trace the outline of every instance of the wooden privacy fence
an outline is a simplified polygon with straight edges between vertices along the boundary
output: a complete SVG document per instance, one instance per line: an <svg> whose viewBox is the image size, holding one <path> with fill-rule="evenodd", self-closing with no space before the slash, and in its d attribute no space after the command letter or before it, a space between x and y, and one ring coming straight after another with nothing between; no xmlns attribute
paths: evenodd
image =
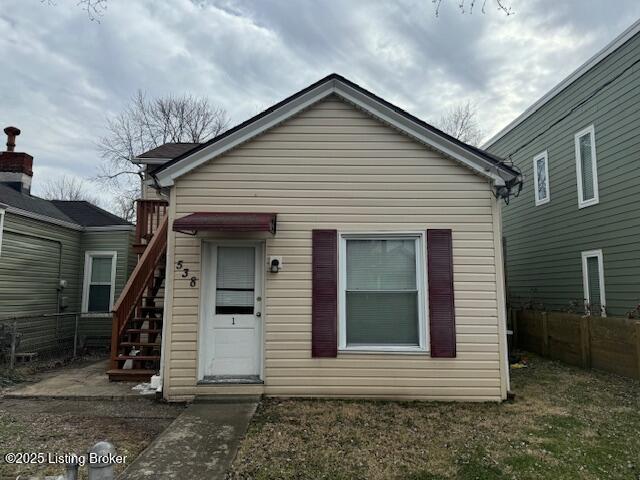
<svg viewBox="0 0 640 480"><path fill-rule="evenodd" d="M516 347L539 354L546 357L588 369L593 368L610 372L629 377L640 379L640 321L636 319L609 317L585 317L575 314L526 310L510 310L510 319L513 332L513 343Z"/></svg>

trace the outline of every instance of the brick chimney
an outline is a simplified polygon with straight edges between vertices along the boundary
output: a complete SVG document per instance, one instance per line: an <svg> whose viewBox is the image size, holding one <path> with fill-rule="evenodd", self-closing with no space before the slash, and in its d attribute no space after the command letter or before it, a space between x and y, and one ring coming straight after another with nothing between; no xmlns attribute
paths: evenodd
<svg viewBox="0 0 640 480"><path fill-rule="evenodd" d="M0 182L26 194L30 194L30 190L33 174L32 167L34 158L26 153L15 152L16 138L20 133L20 129L10 126L3 129L7 137L7 150L0 153Z"/></svg>

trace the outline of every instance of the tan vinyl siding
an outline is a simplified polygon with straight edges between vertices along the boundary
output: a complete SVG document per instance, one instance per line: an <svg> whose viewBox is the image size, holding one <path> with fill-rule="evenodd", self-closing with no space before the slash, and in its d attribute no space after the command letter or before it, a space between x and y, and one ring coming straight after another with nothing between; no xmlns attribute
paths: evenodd
<svg viewBox="0 0 640 480"><path fill-rule="evenodd" d="M334 97L316 105L261 136L201 166L177 180L172 193L171 218L202 211L257 211L278 213L277 235L266 239L266 256L283 255L284 269L276 275L266 273L264 323L264 387L197 386L197 352L199 323L199 287L190 288L187 280L170 273L168 280L174 288L167 313L169 342L165 354L165 392L170 400L188 400L197 394L250 392L286 396L325 396L452 400L501 400L506 394L506 373L500 368L503 348L499 340L498 299L502 292L497 288L496 247L499 243L499 214L488 181ZM428 354L369 354L339 353L336 359L311 359L311 229L327 228L345 231L423 231L429 228L453 228L453 236L458 356L454 359L431 359ZM181 259L192 275L201 279L200 238L170 232L168 265Z"/></svg>

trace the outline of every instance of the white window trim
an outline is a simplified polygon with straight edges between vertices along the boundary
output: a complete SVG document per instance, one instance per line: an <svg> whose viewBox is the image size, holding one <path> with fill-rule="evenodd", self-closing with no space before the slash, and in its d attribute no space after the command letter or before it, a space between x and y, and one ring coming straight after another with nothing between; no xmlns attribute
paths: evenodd
<svg viewBox="0 0 640 480"><path fill-rule="evenodd" d="M111 290L109 306L109 310L112 310L114 302L116 273L117 265L117 251L86 251L85 255L84 274L82 300L82 312L97 315L103 314L104 312L88 312L89 292L89 288L91 276L92 263L92 259L96 257L111 257L112 261L111 276Z"/></svg>
<svg viewBox="0 0 640 480"><path fill-rule="evenodd" d="M603 258L602 249L586 251L581 253L582 261L583 283L583 289L585 302L589 304L591 303L589 288L587 259L595 257L598 259L599 281L601 300L601 316L606 318L606 305L605 290L604 275Z"/></svg>
<svg viewBox="0 0 640 480"><path fill-rule="evenodd" d="M578 202L579 208L582 208L597 204L599 203L598 177L597 164L595 134L594 124L574 134L574 137L576 164L578 195ZM581 164L581 154L579 140L582 137L587 134L590 134L592 155L591 159L592 163L593 181L594 196L592 199L584 200L583 195L582 169Z"/></svg>
<svg viewBox="0 0 640 480"><path fill-rule="evenodd" d="M338 300L338 350L345 353L382 352L409 353L424 353L428 352L429 341L427 324L428 312L428 303L426 298L427 284L426 257L426 241L424 232L418 231L408 232L339 232L338 257L338 287L339 291ZM418 299L419 345L415 346L378 346L347 346L346 339L346 243L347 239L391 239L394 238L414 238L416 242L416 268Z"/></svg>
<svg viewBox="0 0 640 480"><path fill-rule="evenodd" d="M548 154L547 150L546 150L533 157L534 190L535 202L536 206L542 205L548 203L550 200L550 187L548 167ZM539 198L538 183L538 174L537 163L540 159L544 159L545 173L546 182L545 187L545 198L541 199Z"/></svg>
<svg viewBox="0 0 640 480"><path fill-rule="evenodd" d="M0 255L1 257L2 250L3 236L4 226L5 214L5 210L4 208L0 208Z"/></svg>

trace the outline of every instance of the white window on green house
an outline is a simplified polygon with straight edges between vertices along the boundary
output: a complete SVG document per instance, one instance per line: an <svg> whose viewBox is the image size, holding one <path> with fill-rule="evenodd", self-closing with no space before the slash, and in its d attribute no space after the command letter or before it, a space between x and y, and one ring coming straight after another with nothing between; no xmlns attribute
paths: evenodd
<svg viewBox="0 0 640 480"><path fill-rule="evenodd" d="M340 350L353 350L407 351L426 349L425 277L423 256L423 234L400 234L370 235L364 234L342 235L340 245L340 320L339 324Z"/></svg>
<svg viewBox="0 0 640 480"><path fill-rule="evenodd" d="M535 199L535 205L540 205L549 202L550 198L550 191L548 169L548 155L546 150L534 157L533 162L534 179Z"/></svg>
<svg viewBox="0 0 640 480"><path fill-rule="evenodd" d="M582 252L583 289L584 293L585 309L586 313L596 316L606 316L606 307L603 260L602 250L593 250L591 251Z"/></svg>
<svg viewBox="0 0 640 480"><path fill-rule="evenodd" d="M115 285L117 252L113 251L91 251L85 253L85 263L83 293L82 308L82 312L93 313L106 313L111 311L113 306Z"/></svg>
<svg viewBox="0 0 640 480"><path fill-rule="evenodd" d="M582 208L599 203L597 163L594 126L593 125L575 134L575 143L576 165L579 203L579 208Z"/></svg>

